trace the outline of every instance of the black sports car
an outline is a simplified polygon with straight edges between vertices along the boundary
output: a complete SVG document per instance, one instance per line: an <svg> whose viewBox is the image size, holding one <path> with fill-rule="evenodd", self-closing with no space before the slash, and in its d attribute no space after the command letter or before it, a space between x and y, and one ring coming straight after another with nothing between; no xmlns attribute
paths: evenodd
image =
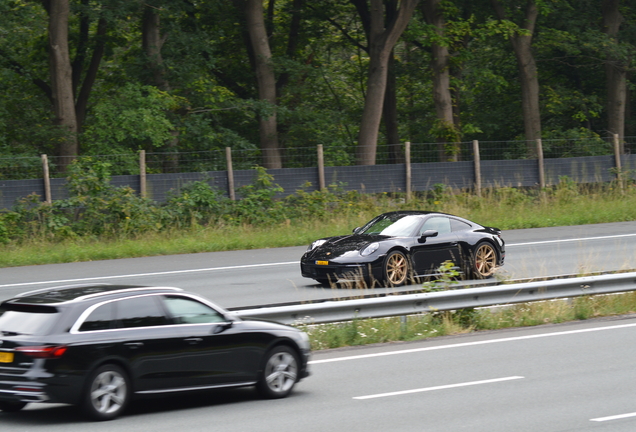
<svg viewBox="0 0 636 432"><path fill-rule="evenodd" d="M456 264L466 278L487 278L493 275L496 267L503 265L505 256L504 242L499 229L480 225L460 217L437 212L417 211L396 211L379 215L362 227L355 229L351 235L323 238L313 242L301 259L301 275L325 284L342 279L362 279L372 286L377 282L383 282L390 286L399 286L414 278L438 274L439 265L449 260Z"/></svg>

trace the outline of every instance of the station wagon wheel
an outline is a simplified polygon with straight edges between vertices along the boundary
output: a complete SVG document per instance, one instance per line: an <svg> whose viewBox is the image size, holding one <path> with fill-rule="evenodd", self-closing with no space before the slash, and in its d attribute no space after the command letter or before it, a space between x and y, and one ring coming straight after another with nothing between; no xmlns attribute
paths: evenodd
<svg viewBox="0 0 636 432"><path fill-rule="evenodd" d="M283 398L289 395L298 379L298 361L296 353L290 348L286 346L278 346L269 351L265 357L264 366L261 372L257 385L257 389L262 396L270 399Z"/></svg>
<svg viewBox="0 0 636 432"><path fill-rule="evenodd" d="M385 259L384 266L384 278L386 283L390 286L400 286L406 283L409 275L410 269L408 258L400 251L394 251L389 253Z"/></svg>
<svg viewBox="0 0 636 432"><path fill-rule="evenodd" d="M483 279L492 276L495 270L497 261L497 254L494 248L490 243L482 242L477 247L474 254L473 263L473 274L476 279Z"/></svg>
<svg viewBox="0 0 636 432"><path fill-rule="evenodd" d="M118 416L125 408L130 398L130 386L128 377L124 370L116 365L108 364L100 367L91 374L84 397L84 408L87 415L96 420L109 420Z"/></svg>
<svg viewBox="0 0 636 432"><path fill-rule="evenodd" d="M18 412L28 404L25 402L18 402L0 401L0 411L7 412Z"/></svg>

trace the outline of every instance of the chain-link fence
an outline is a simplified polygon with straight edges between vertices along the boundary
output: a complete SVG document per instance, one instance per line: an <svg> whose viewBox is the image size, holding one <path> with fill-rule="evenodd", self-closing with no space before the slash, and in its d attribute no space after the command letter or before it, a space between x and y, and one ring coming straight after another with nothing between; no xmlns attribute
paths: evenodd
<svg viewBox="0 0 636 432"><path fill-rule="evenodd" d="M459 188L473 187L479 181L484 187L500 185L519 186L530 186L538 184L554 184L564 175L578 182L595 182L612 180L612 170L617 167L616 155L621 154L624 161L623 172L631 170L632 154L636 148L636 137L627 137L619 144L613 139L592 138L586 139L547 139L538 141L491 141L448 143L409 143L409 156L405 153L406 144L378 145L376 155L376 166L356 166L356 146L328 146L286 148L277 151L282 168L268 171L273 173L277 182L285 181L287 190L293 192L309 182L315 189L323 179L327 184L368 192L383 191L427 190L440 183ZM216 149L208 151L188 152L146 152L142 158L138 153L89 156L94 159L109 164L114 185L129 185L140 192L143 187L138 179L143 171L148 178L153 178L150 195L160 201L170 189L198 179L214 179L215 187L225 190L230 186L226 173L229 162L237 175L236 188L253 179L253 167L263 164L263 152L259 149ZM0 157L0 208L9 207L17 197L23 197L33 193L44 196L42 184L47 172L57 200L64 197L65 172L62 168L69 164L69 158L44 156L40 157ZM404 181L404 165L408 156L413 171L411 185ZM317 169L322 163L325 168L319 175ZM477 151L480 163L475 165ZM544 163L537 163L542 156Z"/></svg>

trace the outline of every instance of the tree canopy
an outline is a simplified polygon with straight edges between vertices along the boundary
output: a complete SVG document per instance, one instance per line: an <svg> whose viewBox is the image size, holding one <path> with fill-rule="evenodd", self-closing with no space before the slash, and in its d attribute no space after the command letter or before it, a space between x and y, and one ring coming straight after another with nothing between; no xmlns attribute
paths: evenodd
<svg viewBox="0 0 636 432"><path fill-rule="evenodd" d="M376 149L406 141L439 145L437 160L457 160L456 148L447 144L473 140L499 141L636 135L636 119L633 113L636 56L636 7L624 0L374 0L233 0L4 0L0 8L0 157L54 155L71 159L79 155L129 153L141 150L160 152L196 152L230 148L260 150L264 168L283 167L280 155L298 148L323 144L327 157L337 158L340 164L367 164L401 162L396 155L381 160Z"/></svg>

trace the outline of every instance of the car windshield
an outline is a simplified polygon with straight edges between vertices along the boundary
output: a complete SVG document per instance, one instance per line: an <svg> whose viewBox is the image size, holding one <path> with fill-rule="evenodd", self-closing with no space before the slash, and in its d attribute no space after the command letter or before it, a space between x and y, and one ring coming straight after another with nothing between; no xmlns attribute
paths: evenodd
<svg viewBox="0 0 636 432"><path fill-rule="evenodd" d="M359 231L359 234L395 236L396 237L412 236L421 221L421 217L417 215L392 215L392 217L385 216L373 221Z"/></svg>
<svg viewBox="0 0 636 432"><path fill-rule="evenodd" d="M51 329L59 314L55 308L46 308L42 307L26 308L22 307L18 308L4 306L0 308L0 334L5 335L45 335Z"/></svg>

